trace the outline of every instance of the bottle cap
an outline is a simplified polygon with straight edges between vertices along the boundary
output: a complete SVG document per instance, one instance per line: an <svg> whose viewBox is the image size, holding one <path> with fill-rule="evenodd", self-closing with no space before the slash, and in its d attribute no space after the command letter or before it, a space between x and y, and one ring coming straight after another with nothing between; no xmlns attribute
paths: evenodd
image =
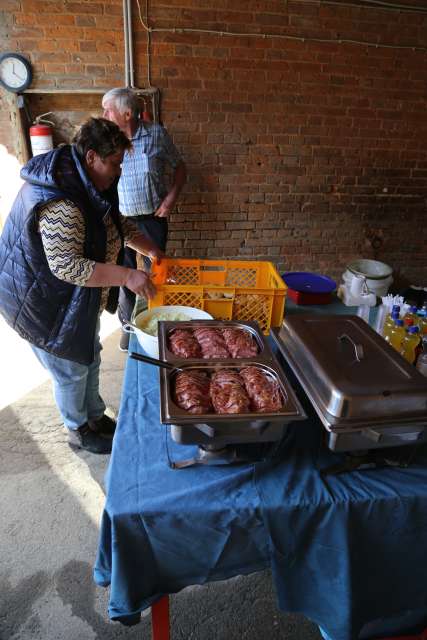
<svg viewBox="0 0 427 640"><path fill-rule="evenodd" d="M413 318L404 318L404 324L407 326L411 327L414 323L414 322Z"/></svg>
<svg viewBox="0 0 427 640"><path fill-rule="evenodd" d="M399 327L405 326L404 325L404 324L403 320L398 318L398 319L395 320L395 325Z"/></svg>
<svg viewBox="0 0 427 640"><path fill-rule="evenodd" d="M392 308L392 312L396 312L394 311L400 312L400 305L393 305Z"/></svg>
<svg viewBox="0 0 427 640"><path fill-rule="evenodd" d="M414 305L415 306L411 306L410 308L410 312L412 313L416 313L418 309L418 307Z"/></svg>
<svg viewBox="0 0 427 640"><path fill-rule="evenodd" d="M419 327L417 326L410 326L408 330L408 333L413 334L415 334L419 332Z"/></svg>

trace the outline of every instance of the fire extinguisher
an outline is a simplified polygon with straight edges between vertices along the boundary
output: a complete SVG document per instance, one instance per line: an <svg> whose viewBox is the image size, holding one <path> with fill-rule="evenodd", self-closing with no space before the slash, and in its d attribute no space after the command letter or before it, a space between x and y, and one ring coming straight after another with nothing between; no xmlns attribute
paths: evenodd
<svg viewBox="0 0 427 640"><path fill-rule="evenodd" d="M144 98L143 103L143 109L141 117L144 122L151 122L152 120L151 114L148 110L146 101Z"/></svg>
<svg viewBox="0 0 427 640"><path fill-rule="evenodd" d="M32 153L33 156L45 153L53 149L53 127L54 123L43 118L53 112L48 112L37 117L29 130Z"/></svg>

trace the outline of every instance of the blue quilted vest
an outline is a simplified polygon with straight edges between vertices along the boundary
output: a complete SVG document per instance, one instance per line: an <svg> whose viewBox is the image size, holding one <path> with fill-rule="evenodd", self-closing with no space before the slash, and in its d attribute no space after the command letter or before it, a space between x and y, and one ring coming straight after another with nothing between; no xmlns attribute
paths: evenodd
<svg viewBox="0 0 427 640"><path fill-rule="evenodd" d="M100 194L89 179L74 147L68 145L31 159L22 169L21 176L25 181L13 205L0 238L0 312L10 326L32 344L57 356L87 365L93 361L95 331L99 313L102 289L76 286L63 281L52 274L48 265L38 227L38 211L48 202L63 199L69 200L76 204L83 214L85 222L84 257L104 263L106 252L106 229L103 221L106 216L111 216L119 232L122 243L118 264L122 263L123 252L123 235L120 223L116 186ZM110 290L107 309L114 314L117 306L118 287Z"/></svg>

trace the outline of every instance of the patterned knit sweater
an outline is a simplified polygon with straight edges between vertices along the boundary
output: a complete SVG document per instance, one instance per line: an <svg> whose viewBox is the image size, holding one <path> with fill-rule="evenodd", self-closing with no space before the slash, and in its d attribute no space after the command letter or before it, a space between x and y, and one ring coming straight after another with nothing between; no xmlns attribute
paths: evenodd
<svg viewBox="0 0 427 640"><path fill-rule="evenodd" d="M56 277L73 285L84 286L91 276L95 267L95 261L84 257L83 252L85 233L84 217L77 206L69 200L60 200L49 203L39 211L39 229L49 268ZM105 264L116 264L121 245L118 231L108 216L106 225L107 245ZM130 220L121 215L121 221L125 242L131 242L140 232ZM108 297L109 288L105 287L102 291L100 311L104 310Z"/></svg>

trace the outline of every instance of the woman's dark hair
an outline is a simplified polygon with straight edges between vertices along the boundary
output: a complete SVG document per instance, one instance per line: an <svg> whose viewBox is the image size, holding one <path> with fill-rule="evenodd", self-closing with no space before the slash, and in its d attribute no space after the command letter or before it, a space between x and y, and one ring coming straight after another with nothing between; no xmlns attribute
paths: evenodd
<svg viewBox="0 0 427 640"><path fill-rule="evenodd" d="M116 124L104 118L94 118L92 117L85 122L73 138L73 142L80 156L84 159L89 150L95 151L103 160L108 156L123 150L128 150L132 148L132 143Z"/></svg>

